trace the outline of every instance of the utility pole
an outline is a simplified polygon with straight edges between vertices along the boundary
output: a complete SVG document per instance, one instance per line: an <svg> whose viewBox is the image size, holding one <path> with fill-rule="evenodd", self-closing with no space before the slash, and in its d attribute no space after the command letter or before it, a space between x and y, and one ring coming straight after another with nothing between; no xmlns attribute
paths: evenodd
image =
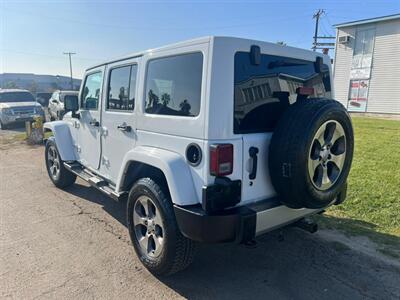
<svg viewBox="0 0 400 300"><path fill-rule="evenodd" d="M314 40L313 47L312 46L313 51L316 51L317 42L318 36L318 32L319 20L320 16L324 13L324 11L323 9L319 9L313 16L314 19L316 19L315 26Z"/></svg>
<svg viewBox="0 0 400 300"><path fill-rule="evenodd" d="M312 48L314 52L315 51L318 49L323 49L325 52L326 50L327 49L333 49L332 47L336 44L332 42L318 42L318 39L335 39L335 37L333 36L318 36L319 23L320 17L326 12L322 9L318 9L318 11L313 15L313 19L315 19L316 20L315 25L315 31L313 39L314 40ZM331 48L325 47L327 46L331 46ZM326 46L324 47L317 47L319 46Z"/></svg>
<svg viewBox="0 0 400 300"><path fill-rule="evenodd" d="M70 80L71 90L73 90L73 80L72 67L72 63L71 56L77 53L69 52L65 52L62 54L67 55L69 56L70 72Z"/></svg>

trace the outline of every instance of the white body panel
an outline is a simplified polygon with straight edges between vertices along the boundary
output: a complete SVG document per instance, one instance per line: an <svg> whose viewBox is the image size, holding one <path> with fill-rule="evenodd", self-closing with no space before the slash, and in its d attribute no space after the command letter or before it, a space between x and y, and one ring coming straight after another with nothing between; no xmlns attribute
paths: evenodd
<svg viewBox="0 0 400 300"><path fill-rule="evenodd" d="M68 120L66 121L58 121L48 122L44 124L44 128L52 132L56 142L57 147L61 157L65 161L74 161L78 159L76 148L76 142L74 138L71 134L71 131L77 133L73 130L69 129L74 126L75 120Z"/></svg>
<svg viewBox="0 0 400 300"><path fill-rule="evenodd" d="M104 81L100 90L100 98L97 109L89 110L83 109L79 110L80 118L76 120L78 124L73 128L77 130L76 137L77 135L78 160L81 164L93 170L98 169L100 164L101 144L100 136L101 134L101 108L103 104L104 92L103 94L104 85ZM92 74L98 72L102 72L104 78L105 67L102 66L91 70L87 74ZM81 100L82 90L84 82L81 87L80 95L79 99ZM93 122L99 122L99 126L93 125Z"/></svg>
<svg viewBox="0 0 400 300"><path fill-rule="evenodd" d="M251 202L261 200L275 196L276 194L271 182L268 166L268 159L269 145L272 137L272 133L254 133L252 134L248 134L243 139L243 160L242 195L245 199L244 202ZM259 149L258 158L256 178L252 180L249 177L252 168L253 160L249 154L250 147L255 147Z"/></svg>
<svg viewBox="0 0 400 300"><path fill-rule="evenodd" d="M123 166L128 166L129 162L136 161L144 163L155 167L161 170L164 174L166 178L171 196L175 204L182 205L198 204L198 200L196 196L191 173L186 162L181 155L167 150L154 148L155 147L138 146L126 154L122 163ZM122 179L126 170L126 167L120 170L118 183L122 182ZM119 190L119 184L115 189Z"/></svg>
<svg viewBox="0 0 400 300"><path fill-rule="evenodd" d="M210 175L209 147L213 144L224 143L232 143L234 150L233 172L228 177L233 180L242 180L242 190L241 205L272 197L276 194L271 184L268 168L268 148L272 133L244 134L234 134L233 122L234 110L233 100L234 96L234 56L237 51L249 52L251 45L258 45L262 53L313 61L320 54L305 50L264 42L234 38L216 37L207 37L144 52L104 64L88 70L87 75L101 69L105 75L98 111L80 110L80 120L75 120L80 126L71 126L72 134L71 143L77 143L77 160L83 165L115 184L115 191L120 193L128 165L133 161L145 163L160 169L164 174L168 183L173 203L185 206L202 202L202 187L214 183L215 177ZM200 111L196 117L188 117L151 114L145 113L145 81L148 63L151 59L201 51L203 58ZM107 111L104 105L106 98L109 72L109 68L125 65L130 63L137 63L139 67L136 87L135 108L133 113ZM203 158L198 166L188 165L185 156L186 147L192 143L198 144L202 150ZM259 148L257 175L255 180L249 180L249 165L251 161L247 150L253 146ZM115 127L123 122L132 127L132 131L128 133L119 132ZM93 128L88 124L93 118L100 122L99 128ZM323 56L324 63L330 66L329 56ZM301 215L300 211L295 216Z"/></svg>
<svg viewBox="0 0 400 300"><path fill-rule="evenodd" d="M100 172L103 177L114 183L116 183L121 169L123 165L123 161L124 157L129 151L135 147L137 136L136 132L137 114L136 110L132 111L122 111L107 109L106 105L102 105L102 110L101 129L102 133L101 138L101 146L102 150L101 157ZM117 67L135 65L139 66L138 71L140 73L140 58L135 58L120 62L108 65L106 71L105 82L108 83L110 79L110 71ZM122 125L131 126L131 131L122 131L117 128ZM138 99L138 94L136 90L135 99ZM106 99L107 92L103 93ZM137 86L139 82L137 79Z"/></svg>

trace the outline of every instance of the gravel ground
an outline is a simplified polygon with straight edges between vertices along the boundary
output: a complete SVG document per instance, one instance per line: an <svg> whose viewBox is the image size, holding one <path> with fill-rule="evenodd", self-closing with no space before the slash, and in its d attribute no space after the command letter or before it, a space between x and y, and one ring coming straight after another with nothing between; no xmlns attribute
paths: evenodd
<svg viewBox="0 0 400 300"><path fill-rule="evenodd" d="M0 137L5 136L13 135L16 134L25 132L25 128L23 124L18 124L18 126L14 126L8 129L4 129L0 130Z"/></svg>
<svg viewBox="0 0 400 300"><path fill-rule="evenodd" d="M207 298L230 299L394 299L400 299L400 268L383 260L353 250L342 244L292 228L284 231L284 241L279 241L275 233L259 237L257 247L249 248L242 245L201 245L196 262L185 271L167 278L155 278L143 267L135 256L127 232L125 221L125 205L109 199L80 180L73 186L64 191L55 188L48 178L44 166L44 148L39 146L33 147L20 144L14 144L8 147L3 145L0 151L0 210L1 214L0 245L0 298L25 299L97 298L102 299L168 299L183 298L202 299Z"/></svg>

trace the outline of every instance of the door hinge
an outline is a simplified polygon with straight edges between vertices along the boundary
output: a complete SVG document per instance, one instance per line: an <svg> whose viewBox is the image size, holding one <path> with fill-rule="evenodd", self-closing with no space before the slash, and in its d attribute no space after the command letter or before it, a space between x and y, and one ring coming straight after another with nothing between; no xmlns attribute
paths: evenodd
<svg viewBox="0 0 400 300"><path fill-rule="evenodd" d="M101 135L105 137L108 135L108 129L107 128L103 126L102 128L101 126Z"/></svg>
<svg viewBox="0 0 400 300"><path fill-rule="evenodd" d="M108 158L104 156L102 156L102 164L106 166L107 167L109 167L110 163Z"/></svg>

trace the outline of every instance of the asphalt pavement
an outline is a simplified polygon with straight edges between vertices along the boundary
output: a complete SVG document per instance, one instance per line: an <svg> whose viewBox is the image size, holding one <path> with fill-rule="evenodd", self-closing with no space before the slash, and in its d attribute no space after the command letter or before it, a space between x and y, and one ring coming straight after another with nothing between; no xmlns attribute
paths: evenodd
<svg viewBox="0 0 400 300"><path fill-rule="evenodd" d="M44 165L44 146L30 146L16 143L2 146L0 150L0 298L5 299L173 299L181 298L204 299L400 299L400 268L387 262L351 249L332 241L293 228L284 230L284 240L279 240L276 232L260 237L255 248L232 244L214 245L201 245L194 263L186 270L170 277L156 278L145 269L135 255L128 236L125 219L125 204L109 199L80 180L73 186L64 191L54 187L48 178Z"/></svg>

